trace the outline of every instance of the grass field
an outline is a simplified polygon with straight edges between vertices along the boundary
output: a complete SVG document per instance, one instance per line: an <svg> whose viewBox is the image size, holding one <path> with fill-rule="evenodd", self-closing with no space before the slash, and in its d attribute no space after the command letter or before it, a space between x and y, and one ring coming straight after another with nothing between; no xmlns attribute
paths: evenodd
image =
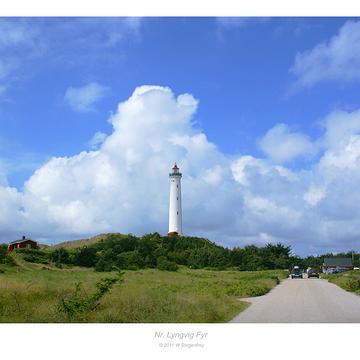
<svg viewBox="0 0 360 360"><path fill-rule="evenodd" d="M77 283L80 296L88 296L96 292L96 283L102 279L116 276L116 272L108 273L100 273L88 268L71 267L60 269L54 266L28 263L17 254L16 259L18 266L1 266L0 271L0 322L111 322L130 323L153 322L226 322L248 306L246 302L240 301L239 297L255 296L265 294L288 274L282 270L249 272L229 271L193 270L183 267L176 272L171 272L149 269L124 272L122 283L117 283L103 296L95 307L71 316L59 310L59 305L63 299L73 299Z"/></svg>
<svg viewBox="0 0 360 360"><path fill-rule="evenodd" d="M348 291L353 292L359 295L360 295L360 271L358 270L353 270L355 271L351 271L335 274L327 275L323 275L323 279L324 278L328 279L331 282L339 286L345 290Z"/></svg>

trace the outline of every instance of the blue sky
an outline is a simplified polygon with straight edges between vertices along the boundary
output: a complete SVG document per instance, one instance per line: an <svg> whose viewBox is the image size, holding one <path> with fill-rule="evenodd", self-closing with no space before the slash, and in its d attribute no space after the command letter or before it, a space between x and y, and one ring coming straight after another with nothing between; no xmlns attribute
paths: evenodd
<svg viewBox="0 0 360 360"><path fill-rule="evenodd" d="M108 114L116 109L119 100L126 99L138 84L156 84L168 86L176 93L190 92L200 100L197 118L198 125L221 150L229 154L258 153L255 141L277 122L285 122L311 136L316 136L321 130L315 123L332 109L357 106L359 84L323 84L289 95L294 79L289 70L293 64L296 53L304 51L329 38L344 24L345 19L330 18L326 19L286 18L266 19L227 27L221 25L213 18L148 18L141 21L137 35L133 34L111 47L104 48L98 39L92 39L91 33L98 33L97 22L101 21L104 34L111 29L114 20L98 19L82 25L71 19L35 19L26 20L28 26L37 30L36 41L46 48L42 54L36 55L24 62L9 89L3 97L0 109L1 113L0 131L5 152L10 163L27 154L33 158L31 162L36 166L51 156L72 155L82 151L95 131L111 132L111 128L107 121ZM79 87L94 81L110 88L108 94L96 104L94 111L81 113L73 111L64 101L64 95L69 86ZM25 157L25 170L9 173L9 184L20 188L34 170ZM46 35L54 23L70 23L63 34ZM72 43L77 31L87 38L81 46Z"/></svg>
<svg viewBox="0 0 360 360"><path fill-rule="evenodd" d="M324 176L316 173L321 161L333 147L327 144L330 127L326 119L337 111L344 111L351 116L360 106L360 79L357 67L360 62L357 33L358 27L357 19L335 18L113 18L25 18L17 19L1 18L0 23L0 167L5 188L15 188L19 196L26 196L28 190L24 184L39 169L46 169L51 159L71 158L81 153L99 150L107 138L114 134L115 123L111 119L119 114L117 104L128 101L135 88L144 85L157 85L170 88L175 97L181 94L189 94L199 101L189 119L189 136L198 133L205 134L208 143L216 144L217 157L222 157L229 165L248 155L270 167L282 166L298 176L306 172L309 188ZM301 251L339 250L355 244L357 233L352 233L344 237L339 247L334 239L326 243L326 235L315 235L321 237L320 245L301 245L301 228L290 229L281 235L242 224L249 229L245 233L235 230L218 241L231 246L255 241L285 241L294 234L294 246ZM96 230L84 227L81 231L70 230L66 233L59 233L55 238L92 235ZM156 226L164 226L164 220L156 219L140 231L157 230ZM33 234L51 242L47 230L34 227ZM264 179L264 183L256 190L260 193L272 192L267 186L269 179ZM188 231L201 234L200 229L192 223ZM200 172L191 172L191 162L184 164L195 177L200 176ZM325 210L317 209L317 215L322 219L330 204ZM291 150L286 146L277 150L277 142L290 145ZM203 231L217 240L220 234ZM137 232L135 224L123 231ZM2 238L12 235L14 231L6 230ZM106 230L114 230L115 226L107 217L110 225ZM150 134L139 133L139 141ZM241 194L239 202L245 201L247 195ZM303 188L297 197L303 197L306 192ZM354 124L352 136L357 134L357 128ZM238 209L240 218L246 209ZM329 186L328 178L321 186ZM167 207L164 196L162 207ZM355 36L349 37L347 31Z"/></svg>

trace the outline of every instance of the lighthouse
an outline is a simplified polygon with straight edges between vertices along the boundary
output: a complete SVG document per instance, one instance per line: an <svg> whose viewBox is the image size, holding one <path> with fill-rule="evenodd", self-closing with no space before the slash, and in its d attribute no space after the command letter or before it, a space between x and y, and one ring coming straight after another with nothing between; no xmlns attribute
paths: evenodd
<svg viewBox="0 0 360 360"><path fill-rule="evenodd" d="M169 213L169 228L168 235L182 235L182 218L181 195L181 178L182 176L177 165L176 162L172 169L172 173L169 173L170 183L170 190Z"/></svg>

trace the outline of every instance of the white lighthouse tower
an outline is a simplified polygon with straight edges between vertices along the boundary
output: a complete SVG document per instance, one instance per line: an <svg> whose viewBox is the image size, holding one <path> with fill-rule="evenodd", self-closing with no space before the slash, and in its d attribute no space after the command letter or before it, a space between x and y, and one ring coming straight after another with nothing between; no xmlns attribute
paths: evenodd
<svg viewBox="0 0 360 360"><path fill-rule="evenodd" d="M182 175L179 170L175 162L174 168L173 166L172 171L169 175L170 181L170 190L169 213L169 228L168 235L182 235L182 218L181 195L181 179Z"/></svg>

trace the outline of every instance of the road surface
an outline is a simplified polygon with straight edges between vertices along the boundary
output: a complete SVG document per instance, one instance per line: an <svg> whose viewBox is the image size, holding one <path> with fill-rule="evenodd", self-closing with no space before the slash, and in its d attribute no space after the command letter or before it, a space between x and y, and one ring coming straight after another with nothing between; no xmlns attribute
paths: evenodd
<svg viewBox="0 0 360 360"><path fill-rule="evenodd" d="M286 279L264 296L244 299L252 304L247 309L234 318L231 322L252 323L360 323L360 296L347 292L339 287L325 280L313 278L309 279L306 278L302 279Z"/></svg>

